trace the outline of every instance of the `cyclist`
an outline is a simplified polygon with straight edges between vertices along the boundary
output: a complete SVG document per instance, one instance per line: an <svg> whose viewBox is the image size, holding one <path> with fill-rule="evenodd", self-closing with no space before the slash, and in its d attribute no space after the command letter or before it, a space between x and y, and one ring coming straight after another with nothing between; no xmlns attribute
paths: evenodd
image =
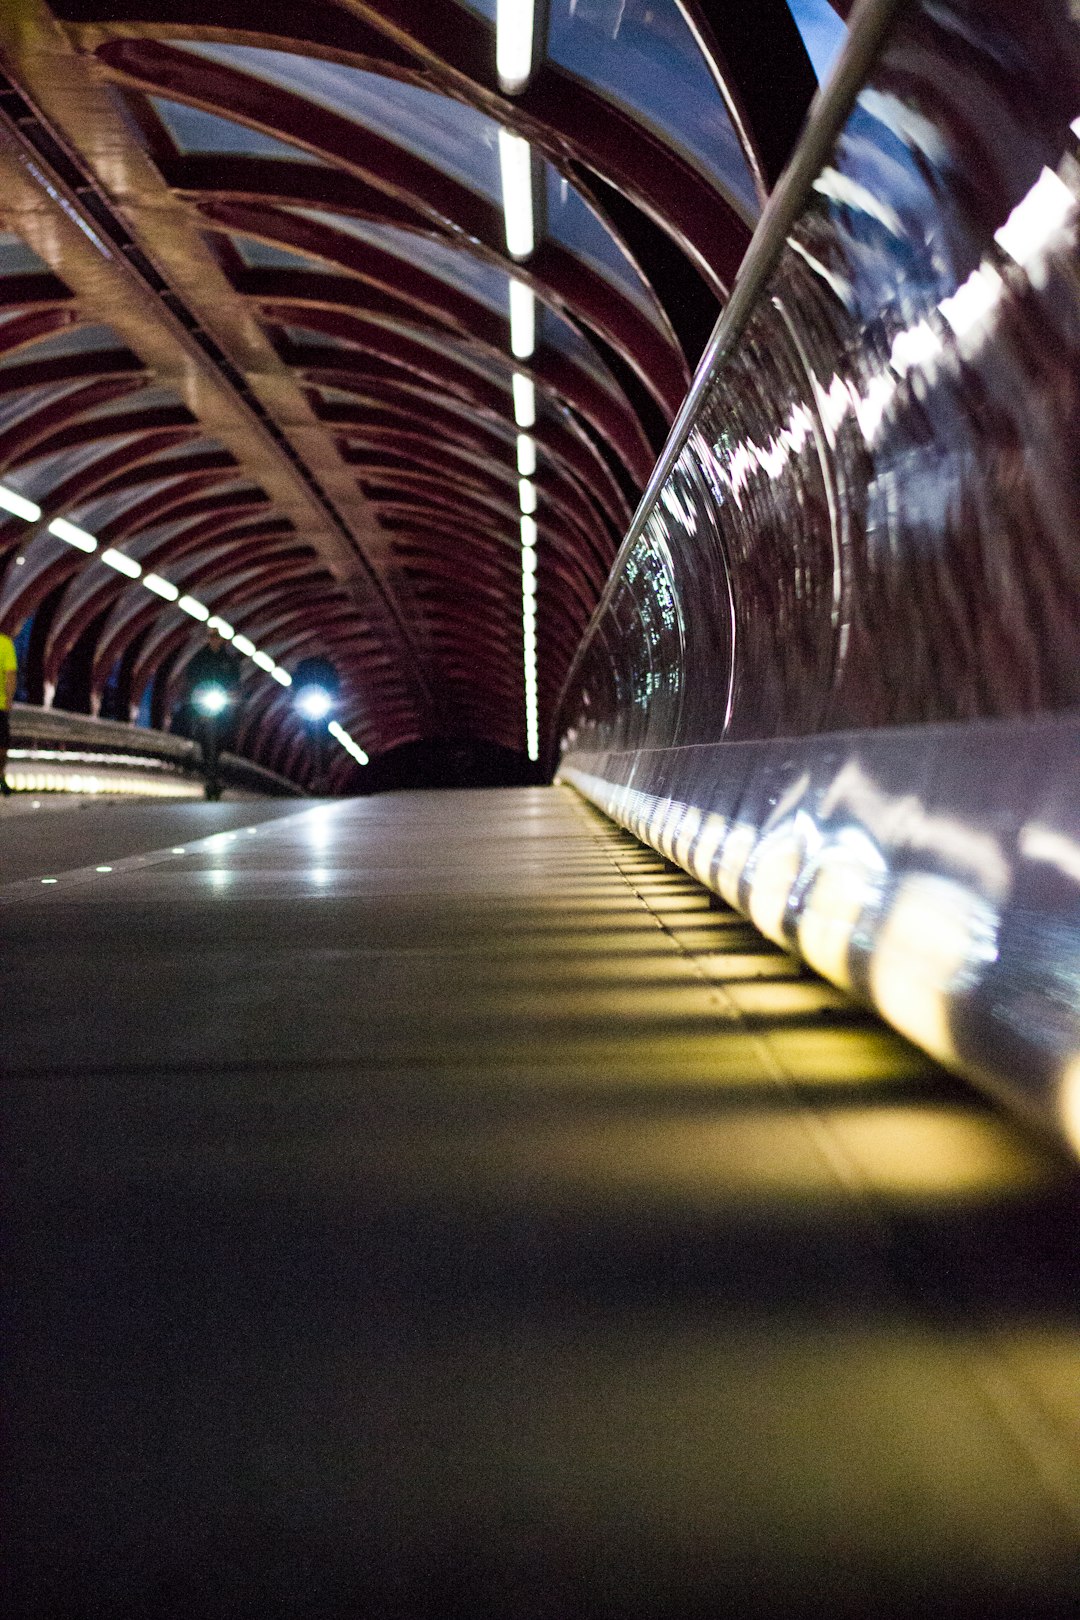
<svg viewBox="0 0 1080 1620"><path fill-rule="evenodd" d="M191 720L192 735L201 748L207 799L220 799L221 789L218 768L220 750L235 722L240 692L240 661L217 630L210 629L205 644L192 658L186 672L187 705Z"/></svg>

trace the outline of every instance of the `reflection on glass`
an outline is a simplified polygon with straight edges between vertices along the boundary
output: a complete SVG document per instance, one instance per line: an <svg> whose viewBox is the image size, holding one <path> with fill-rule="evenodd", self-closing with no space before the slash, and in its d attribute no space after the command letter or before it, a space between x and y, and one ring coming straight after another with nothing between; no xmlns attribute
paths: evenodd
<svg viewBox="0 0 1080 1620"><path fill-rule="evenodd" d="M759 206L753 180L722 96L675 0L550 0L547 52L551 59L656 130L724 191L748 221L756 218Z"/></svg>
<svg viewBox="0 0 1080 1620"><path fill-rule="evenodd" d="M828 0L788 0L788 4L819 83L824 84L848 35L846 26Z"/></svg>
<svg viewBox="0 0 1080 1620"><path fill-rule="evenodd" d="M316 209L290 210L300 216L343 232L356 239L395 255L482 302L494 311L501 313L506 309L508 277L505 272L477 257L465 249L444 241L396 226Z"/></svg>
<svg viewBox="0 0 1080 1620"><path fill-rule="evenodd" d="M432 163L483 196L498 202L500 193L497 148L498 123L478 110L429 90L351 66L287 52L250 46L202 42L184 44L183 49L251 75L293 94L302 96L382 135L416 155Z"/></svg>
<svg viewBox="0 0 1080 1620"><path fill-rule="evenodd" d="M179 151L184 154L207 153L232 154L313 162L319 161L303 149L231 120L191 106L156 96L148 98Z"/></svg>

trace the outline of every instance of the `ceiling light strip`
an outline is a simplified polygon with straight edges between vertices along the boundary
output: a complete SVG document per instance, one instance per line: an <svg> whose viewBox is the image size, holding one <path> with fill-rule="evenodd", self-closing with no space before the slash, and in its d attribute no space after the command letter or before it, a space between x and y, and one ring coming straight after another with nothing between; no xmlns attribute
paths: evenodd
<svg viewBox="0 0 1080 1620"><path fill-rule="evenodd" d="M500 126L498 141L506 245L511 257L520 260L527 258L536 249L533 193L532 154L529 142Z"/></svg>
<svg viewBox="0 0 1080 1620"><path fill-rule="evenodd" d="M533 70L536 19L534 0L496 0L496 70L500 87L506 94L517 94L526 87Z"/></svg>
<svg viewBox="0 0 1080 1620"><path fill-rule="evenodd" d="M139 580L145 588L228 640L283 687L292 686L292 675L276 664L270 655L260 650L247 638L236 634L231 624L210 611L209 607L193 596L181 593L177 585L155 573L143 574L141 565L127 554L110 547L101 552L99 561L132 581ZM49 533L88 555L96 553L99 545L97 538L63 517L57 517L46 524ZM6 486L0 484L0 508L33 523L40 521L42 514L39 506Z"/></svg>

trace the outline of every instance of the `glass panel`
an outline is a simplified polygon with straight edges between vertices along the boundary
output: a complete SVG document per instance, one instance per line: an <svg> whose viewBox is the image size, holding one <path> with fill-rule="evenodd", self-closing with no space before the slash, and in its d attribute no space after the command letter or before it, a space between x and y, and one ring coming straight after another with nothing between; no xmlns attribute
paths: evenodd
<svg viewBox="0 0 1080 1620"><path fill-rule="evenodd" d="M446 334L436 334L406 325L393 322L383 322L388 329L395 330L434 353L444 355L502 388L509 390L511 370L513 363L509 354L504 361L488 353L480 351L463 341Z"/></svg>
<svg viewBox="0 0 1080 1620"><path fill-rule="evenodd" d="M312 220L342 231L360 240L395 254L480 301L501 314L506 312L508 299L506 274L466 251L402 228L317 210L298 209L292 211Z"/></svg>
<svg viewBox="0 0 1080 1620"><path fill-rule="evenodd" d="M724 102L705 61L674 0L550 0L547 48L549 58L652 127L725 191L749 222L759 213L754 184Z"/></svg>
<svg viewBox="0 0 1080 1620"><path fill-rule="evenodd" d="M89 325L69 328L44 338L28 347L21 348L0 360L0 367L36 362L76 354L88 354L127 347L112 329L104 325Z"/></svg>
<svg viewBox="0 0 1080 1620"><path fill-rule="evenodd" d="M306 254L293 251L230 231L227 235L246 266L253 268L285 268L306 270L324 269L325 261Z"/></svg>
<svg viewBox="0 0 1080 1620"><path fill-rule="evenodd" d="M537 331L540 342L561 353L581 370L588 372L609 391L617 391L617 387L611 374L591 344L575 326L546 306L537 303Z"/></svg>
<svg viewBox="0 0 1080 1620"><path fill-rule="evenodd" d="M479 427L485 436L496 435L507 443L507 458L513 461L518 429L512 417L508 393L505 417L477 419L475 408L467 402L441 392L431 396L432 403L439 411L460 417L463 429L474 433ZM355 408L359 403L362 410L368 401L364 385L359 383L355 392L342 388L320 387L317 391L321 399L328 405L341 405ZM421 407L413 405L408 396L387 401L377 400L371 403L374 410L395 410L408 416L414 408L419 413ZM545 396L537 391L537 433L542 435L544 421L547 416ZM417 431L426 431L422 415L417 414ZM340 431L348 433L347 426Z"/></svg>
<svg viewBox="0 0 1080 1620"><path fill-rule="evenodd" d="M38 272L46 272L49 268L24 241L13 233L0 231L0 276Z"/></svg>
<svg viewBox="0 0 1080 1620"><path fill-rule="evenodd" d="M502 207L496 122L473 108L426 90L354 68L256 47L191 43L183 47L310 98L376 130ZM655 316L655 306L641 278L606 227L574 189L545 160L543 164L549 234L591 264L601 274ZM398 239L410 258L421 251L432 269L458 284L468 276L470 289L495 308L490 283L484 283L484 268L474 272L466 267L469 255L399 230L305 210L296 211L334 223L367 241Z"/></svg>
<svg viewBox="0 0 1080 1620"><path fill-rule="evenodd" d="M508 275L467 252L395 227L381 225L315 210L294 210L308 217L394 252L479 300L504 319L508 317L509 306ZM572 358L611 387L612 381L609 372L585 338L564 318L537 300L539 330L544 341Z"/></svg>
<svg viewBox="0 0 1080 1620"><path fill-rule="evenodd" d="M836 58L846 39L848 29L827 0L788 0L789 7L819 82L823 84L828 77Z"/></svg>
<svg viewBox="0 0 1080 1620"><path fill-rule="evenodd" d="M72 518L94 535L120 517L129 509L139 504L177 482L176 476L161 479L154 483L141 484L132 488L115 491L103 496L84 503L72 511ZM122 541L123 547L127 547L127 541Z"/></svg>
<svg viewBox="0 0 1080 1620"><path fill-rule="evenodd" d="M340 351L346 349L354 351L362 345L358 343L350 343L312 328L290 324L281 326L281 329L290 342L299 346L332 349Z"/></svg>
<svg viewBox="0 0 1080 1620"><path fill-rule="evenodd" d="M496 202L501 198L496 122L477 110L436 93L380 75L333 62L252 46L183 42L182 49L245 72L318 103L388 137L408 151L437 165L466 185Z"/></svg>
<svg viewBox="0 0 1080 1620"><path fill-rule="evenodd" d="M182 402L179 397L172 389L161 387L150 387L131 391L105 404L99 405L92 410L81 414L81 420L92 421L132 411L146 411L180 406Z"/></svg>
<svg viewBox="0 0 1080 1620"><path fill-rule="evenodd" d="M151 499L179 482L175 475L138 485L134 488L113 492L88 502L76 509L79 514L76 520L91 532L96 534L131 508ZM216 498L224 496L234 491L251 487L246 480L239 478L212 484L212 492ZM159 529L140 532L138 539L130 542L131 547L140 544L145 534L159 534ZM209 490L192 491L192 498L211 492ZM125 539L122 544L126 550L129 546L129 541ZM194 521L190 517L185 522Z"/></svg>
<svg viewBox="0 0 1080 1620"><path fill-rule="evenodd" d="M658 316L655 302L644 280L605 225L583 198L551 164L544 162L547 234L581 259L654 319Z"/></svg>
<svg viewBox="0 0 1080 1620"><path fill-rule="evenodd" d="M3 481L19 493L44 506L48 505L49 492L57 488L68 479L91 466L94 462L113 455L119 450L135 442L139 435L127 435L122 438L110 440L107 445L98 444L60 451L5 473Z"/></svg>
<svg viewBox="0 0 1080 1620"><path fill-rule="evenodd" d="M155 455L155 463L174 460L208 453L220 453L224 448L220 442L207 437L194 442L187 442L159 452ZM170 472L183 469L169 468Z"/></svg>
<svg viewBox="0 0 1080 1620"><path fill-rule="evenodd" d="M0 433L26 419L39 409L56 402L72 392L79 384L70 380L63 383L22 390L8 396L0 396Z"/></svg>
<svg viewBox="0 0 1080 1620"><path fill-rule="evenodd" d="M319 162L316 158L301 148L279 140L243 125L200 109L159 97L149 97L150 102L178 149L182 153L233 153L242 155L289 159L295 161Z"/></svg>

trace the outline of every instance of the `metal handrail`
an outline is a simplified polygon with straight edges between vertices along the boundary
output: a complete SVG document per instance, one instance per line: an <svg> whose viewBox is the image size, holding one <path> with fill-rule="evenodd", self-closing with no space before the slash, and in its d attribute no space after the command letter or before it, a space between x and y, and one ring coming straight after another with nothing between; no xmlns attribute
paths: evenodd
<svg viewBox="0 0 1080 1620"><path fill-rule="evenodd" d="M197 744L189 739L152 728L23 703L14 703L11 712L11 741L16 748L29 745L88 747L114 754L118 763L128 760L137 769L133 756L151 757L169 764L186 773L197 774L200 767L200 751ZM244 757L225 752L219 757L225 776L271 793L299 796L303 793L294 782Z"/></svg>

